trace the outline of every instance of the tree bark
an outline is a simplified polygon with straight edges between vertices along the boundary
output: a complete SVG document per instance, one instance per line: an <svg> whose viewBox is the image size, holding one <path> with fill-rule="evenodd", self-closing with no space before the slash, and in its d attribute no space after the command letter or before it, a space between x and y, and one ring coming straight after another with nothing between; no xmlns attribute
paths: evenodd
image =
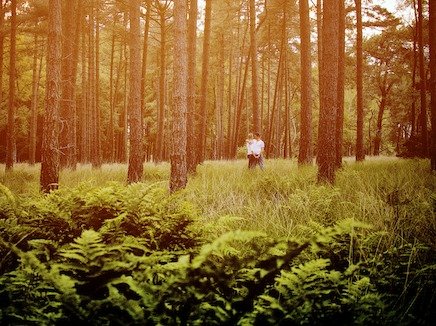
<svg viewBox="0 0 436 326"><path fill-rule="evenodd" d="M216 99L216 144L217 148L216 153L218 159L222 159L223 153L224 143L223 145L224 137L224 93L225 65L225 40L223 31L219 31L219 44L221 44L218 55L218 69L217 76Z"/></svg>
<svg viewBox="0 0 436 326"><path fill-rule="evenodd" d="M74 54L74 50L77 30L75 22L77 21L77 0L63 1L63 22L62 31L63 35L62 40L62 92L61 115L60 147L61 151L60 162L61 166L75 169L77 160L76 155L76 131L77 127L76 114L75 91L77 58Z"/></svg>
<svg viewBox="0 0 436 326"><path fill-rule="evenodd" d="M429 86L431 97L430 111L431 115L431 170L436 172L436 5L435 1L429 1L429 34L430 56L430 81Z"/></svg>
<svg viewBox="0 0 436 326"><path fill-rule="evenodd" d="M187 105L188 62L187 51L187 45L186 0L175 0L174 15L174 45L173 76L174 80L173 99L172 145L171 148L171 173L169 189L172 193L180 189L185 188L187 181L186 147L187 137L186 123Z"/></svg>
<svg viewBox="0 0 436 326"><path fill-rule="evenodd" d="M344 0L338 0L339 8L339 32L338 65L338 74L337 97L338 97L337 104L336 129L336 165L338 168L342 166L342 158L343 136L344 110L344 98L345 76L345 19L346 17Z"/></svg>
<svg viewBox="0 0 436 326"><path fill-rule="evenodd" d="M29 131L29 163L33 166L36 162L36 155L37 133L37 119L38 115L39 93L39 87L41 72L42 65L42 61L38 64L38 57L40 54L38 50L38 37L35 33L34 40L34 54L33 61L32 84L31 112ZM41 61L43 56L41 52Z"/></svg>
<svg viewBox="0 0 436 326"><path fill-rule="evenodd" d="M249 0L250 27L250 51L251 55L252 89L252 113L253 117L252 131L255 132L260 132L259 114L258 93L258 84L257 77L258 79L257 66L257 50L256 31L255 33L256 25L256 15L255 0Z"/></svg>
<svg viewBox="0 0 436 326"><path fill-rule="evenodd" d="M164 130L165 124L164 122L165 118L165 92L166 59L166 19L165 15L167 8L167 4L164 5L157 1L155 3L157 7L159 15L160 31L160 38L159 67L159 98L158 125L156 138L156 142L155 161L159 162L163 160L164 152L164 140L165 134Z"/></svg>
<svg viewBox="0 0 436 326"><path fill-rule="evenodd" d="M356 136L356 161L362 161L365 159L364 142L364 118L363 95L363 47L362 24L362 11L361 0L355 0L356 12L357 23L356 56L356 70L357 106L357 119L356 123L357 127Z"/></svg>
<svg viewBox="0 0 436 326"><path fill-rule="evenodd" d="M308 0L299 0L300 24L301 46L301 84L300 88L301 96L300 123L300 134L299 149L298 164L311 164L313 159L312 142L312 118L311 95L311 68L310 23Z"/></svg>
<svg viewBox="0 0 436 326"><path fill-rule="evenodd" d="M61 0L49 0L48 44L47 63L46 109L44 119L43 139L42 148L42 158L40 178L40 184L42 192L48 192L57 186L59 177L59 116L61 100L61 67L62 61L61 57L62 53L62 37Z"/></svg>
<svg viewBox="0 0 436 326"><path fill-rule="evenodd" d="M197 141L196 122L196 85L195 81L196 61L196 40L198 5L197 0L190 0L188 27L188 81L188 95L187 99L188 103L187 121L187 168L189 173L195 173L197 165L196 148Z"/></svg>
<svg viewBox="0 0 436 326"><path fill-rule="evenodd" d="M197 162L201 163L205 160L206 152L207 121L208 110L207 109L207 93L208 89L209 69L210 38L211 28L212 0L205 0L206 4L205 11L205 22L203 43L202 64L201 89L200 87L200 104L199 108L200 122L199 128L198 151L198 155Z"/></svg>
<svg viewBox="0 0 436 326"><path fill-rule="evenodd" d="M318 155L317 159L318 169L318 181L323 182L334 183L335 178L336 160L335 135L337 134L335 129L338 103L337 102L338 73L339 33L339 3L335 0L324 0L323 5L322 36L322 51L321 74L321 102L318 133Z"/></svg>
<svg viewBox="0 0 436 326"><path fill-rule="evenodd" d="M95 130L96 134L95 145L96 155L95 160L92 164L94 168L100 168L103 162L102 151L102 139L101 141L102 129L101 125L102 123L101 114L100 91L100 64L101 66L100 59L100 0L95 0L97 3L95 10L95 75L94 79L95 83L94 89L95 93L95 124L96 128Z"/></svg>
<svg viewBox="0 0 436 326"><path fill-rule="evenodd" d="M110 70L109 83L109 107L110 105L109 114L108 138L109 156L109 162L115 162L115 101L115 96L116 92L114 90L114 80L115 58L115 43L116 37L115 26L115 16L113 20L112 31L111 43L110 60L110 65L109 72ZM116 13L114 9L114 17Z"/></svg>
<svg viewBox="0 0 436 326"><path fill-rule="evenodd" d="M422 154L425 157L427 157L429 152L428 149L428 136L427 123L426 84L426 78L424 55L423 27L423 9L422 0L417 0L418 8L418 20L417 24L418 34L418 48L419 64L420 86L420 128L421 132Z"/></svg>
<svg viewBox="0 0 436 326"><path fill-rule="evenodd" d="M11 171L16 160L16 146L15 123L15 107L16 73L16 45L17 23L17 0L11 0L11 27L10 40L9 73L9 92L8 115L7 140L6 147L6 171Z"/></svg>
<svg viewBox="0 0 436 326"><path fill-rule="evenodd" d="M144 137L148 132L148 125L144 124L144 120L146 113L146 103L145 99L146 95L147 75L147 70L148 66L147 62L148 54L148 42L150 25L151 13L151 0L146 0L146 13L144 27L143 47L142 52L142 65L141 88L141 113L142 117L141 117L143 124L143 130L142 132ZM143 147L144 147L143 151L144 159L147 159L147 150L149 146L149 142L143 142Z"/></svg>
<svg viewBox="0 0 436 326"><path fill-rule="evenodd" d="M3 67L4 59L4 43L5 33L0 33L0 90L4 89L3 88L3 81L4 65ZM3 1L1 1L0 4L0 31L4 31L5 15L5 11ZM1 145L4 146L6 145L7 139L1 139L0 142ZM3 101L3 95L1 91L0 92L0 103L4 102Z"/></svg>
<svg viewBox="0 0 436 326"><path fill-rule="evenodd" d="M141 108L141 75L142 71L137 68L141 66L140 35L140 8L141 0L130 0L129 4L130 14L130 68L129 111L129 116L128 114L130 131L129 135L130 145L127 183L139 182L142 178L144 157L143 153L144 149L142 142L142 132L143 130Z"/></svg>

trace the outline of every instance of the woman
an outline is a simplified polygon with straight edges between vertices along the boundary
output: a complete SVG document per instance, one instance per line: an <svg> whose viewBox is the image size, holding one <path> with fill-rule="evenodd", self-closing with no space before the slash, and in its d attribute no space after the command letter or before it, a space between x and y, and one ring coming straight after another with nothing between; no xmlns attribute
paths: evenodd
<svg viewBox="0 0 436 326"><path fill-rule="evenodd" d="M254 168L256 159L253 154L252 146L254 142L254 138L253 133L249 133L246 140L247 155L248 161L248 168Z"/></svg>

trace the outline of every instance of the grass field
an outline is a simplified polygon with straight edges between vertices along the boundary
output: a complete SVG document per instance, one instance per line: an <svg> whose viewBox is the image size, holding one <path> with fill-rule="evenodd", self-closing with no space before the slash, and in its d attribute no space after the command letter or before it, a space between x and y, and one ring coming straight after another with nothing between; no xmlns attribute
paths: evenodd
<svg viewBox="0 0 436 326"><path fill-rule="evenodd" d="M245 160L229 161L208 161L198 167L197 174L189 177L187 188L183 192L183 196L195 205L201 212L201 218L206 223L218 223L224 220L231 224L227 228L239 228L265 231L276 236L297 236L301 231L301 226L313 222L329 225L341 219L350 218L369 223L378 230L382 230L388 233L401 230L404 234L419 230L424 226L435 228L434 210L435 206L436 176L429 172L429 163L425 160L404 160L390 157L368 158L364 163L356 164L351 158L345 159L343 168L338 172L335 186L316 184L316 166L299 167L294 160L266 160L266 170L247 170ZM96 187L101 187L114 182L121 185L125 184L127 168L124 164L105 165L99 170L92 169L90 165L80 166L75 171L65 170L60 173L60 188L73 188L84 184ZM5 175L3 166L0 166L0 181L14 193L21 196L39 196L39 165L31 166L24 164L16 164L12 173ZM143 179L144 184L154 184L164 189L168 186L169 164L165 163L155 164L146 162ZM414 236L425 236L426 232L421 231Z"/></svg>

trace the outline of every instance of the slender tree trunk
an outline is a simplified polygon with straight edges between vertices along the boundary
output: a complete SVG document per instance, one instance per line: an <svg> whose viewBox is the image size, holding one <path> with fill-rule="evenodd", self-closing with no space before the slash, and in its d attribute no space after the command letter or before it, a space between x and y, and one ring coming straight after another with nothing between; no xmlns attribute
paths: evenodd
<svg viewBox="0 0 436 326"><path fill-rule="evenodd" d="M218 55L218 74L217 79L216 102L216 126L217 132L216 131L217 154L217 158L222 159L223 155L223 151L224 143L223 145L224 129L224 123L223 119L224 111L224 94L225 62L225 40L223 31L220 31L219 36L219 44L221 44Z"/></svg>
<svg viewBox="0 0 436 326"><path fill-rule="evenodd" d="M357 119L356 126L357 124L356 139L356 161L362 161L365 159L364 140L364 118L363 95L363 47L362 24L362 11L361 0L355 0L357 23L356 56L356 77L357 99Z"/></svg>
<svg viewBox="0 0 436 326"><path fill-rule="evenodd" d="M175 0L174 15L174 45L173 76L174 80L173 99L173 117L172 130L171 163L170 191L174 192L185 187L187 182L186 147L187 137L186 121L187 107L187 94L188 72L187 39L186 4L186 0Z"/></svg>
<svg viewBox="0 0 436 326"><path fill-rule="evenodd" d="M379 108L377 116L376 129L376 133L374 138L373 155L377 156L380 154L380 150L382 135L383 118L385 109L386 107L386 100L385 96L382 95L382 97L380 101Z"/></svg>
<svg viewBox="0 0 436 326"><path fill-rule="evenodd" d="M116 38L115 31L115 16L113 20L112 31L111 44L110 61L110 65L109 88L109 103L110 107L109 116L109 126L108 135L109 139L108 143L109 151L109 162L115 162L115 127L114 129L115 101L114 94L116 94L114 91L114 73L115 63L114 65L115 57L115 42ZM116 14L114 10L114 15Z"/></svg>
<svg viewBox="0 0 436 326"><path fill-rule="evenodd" d="M240 127L241 123L243 106L244 100L244 96L246 84L246 79L247 79L250 56L248 56L243 77L242 80L241 92L240 90L238 105L236 109L235 116L234 131L233 144L232 153L232 157L236 157L238 143L240 132ZM241 70L242 68L242 63L241 65Z"/></svg>
<svg viewBox="0 0 436 326"><path fill-rule="evenodd" d="M199 112L200 116L200 120L198 146L198 155L197 162L201 163L205 160L206 152L207 121L208 110L207 109L207 96L209 73L209 62L210 44L211 24L212 4L211 0L206 0L205 14L205 18L204 37L203 42L202 65L202 75L201 79L200 100Z"/></svg>
<svg viewBox="0 0 436 326"><path fill-rule="evenodd" d="M317 0L317 7L316 5L317 10L316 15L317 13L317 47L318 69L318 77L319 81L318 84L319 108L323 107L322 106L322 102L321 102L323 98L322 93L321 81L322 77L321 75L322 65L322 58L323 30L323 11L324 5L323 0Z"/></svg>
<svg viewBox="0 0 436 326"><path fill-rule="evenodd" d="M62 91L61 118L60 147L61 151L60 162L61 166L76 169L76 132L77 124L76 117L75 90L77 58L74 54L74 46L76 39L75 35L77 31L76 27L77 15L77 0L64 1L63 16L64 17L62 29L63 34L62 43Z"/></svg>
<svg viewBox="0 0 436 326"><path fill-rule="evenodd" d="M339 4L337 0L323 0L322 40L321 86L321 102L318 133L318 155L317 159L318 169L318 181L333 183L335 179L336 157L335 145L336 143L335 136L336 132L335 128L338 103L337 102L338 73L339 33Z"/></svg>
<svg viewBox="0 0 436 326"><path fill-rule="evenodd" d="M287 159L292 155L291 149L290 134L290 127L289 129L290 121L290 116L289 93L289 81L288 66L288 62L286 59L285 64L284 87L284 108L285 112L284 129L284 151L283 156L286 160Z"/></svg>
<svg viewBox="0 0 436 326"><path fill-rule="evenodd" d="M274 139L274 135L275 117L277 108L278 96L280 85L280 77L281 79L283 60L284 62L285 41L284 37L282 37L280 49L279 61L278 63L276 79L274 92L272 105L271 109L271 113L269 116L269 125L267 137L267 141L265 145L265 156L270 157L272 153L273 143Z"/></svg>
<svg viewBox="0 0 436 326"><path fill-rule="evenodd" d="M8 115L7 141L6 146L6 171L11 171L16 160L16 151L15 118L15 106L16 72L16 45L17 23L17 0L11 0L11 20L10 46L9 69L9 92Z"/></svg>
<svg viewBox="0 0 436 326"><path fill-rule="evenodd" d="M95 10L95 60L95 74L94 81L95 85L93 88L95 93L94 97L95 103L95 134L96 138L94 139L95 143L95 155L96 153L95 161L91 162L94 168L100 168L103 162L102 155L101 132L101 120L100 97L100 0L96 0L97 4Z"/></svg>
<svg viewBox="0 0 436 326"><path fill-rule="evenodd" d="M430 111L431 115L431 170L436 172L436 5L435 1L429 1L429 34L430 56L430 81L429 85L431 97Z"/></svg>
<svg viewBox="0 0 436 326"><path fill-rule="evenodd" d="M232 134L233 136L232 129L232 113L234 110L233 100L232 93L232 74L233 68L232 70L233 60L233 44L231 40L230 43L229 63L228 72L228 98L227 105L228 109L227 132L226 158L229 159L233 156L231 156L232 148Z"/></svg>
<svg viewBox="0 0 436 326"><path fill-rule="evenodd" d="M164 130L165 110L165 86L166 64L166 22L165 13L166 9L159 3L158 7L160 19L160 50L159 54L160 60L159 64L160 68L159 79L159 102L158 121L158 125L156 139L156 147L155 160L159 162L159 161L163 160L164 152L164 140L165 134Z"/></svg>
<svg viewBox="0 0 436 326"><path fill-rule="evenodd" d="M338 0L339 8L339 38L338 61L338 74L337 97L338 97L337 104L336 129L336 166L341 168L342 164L343 131L344 117L344 98L345 76L345 19L346 17L344 0Z"/></svg>
<svg viewBox="0 0 436 326"><path fill-rule="evenodd" d="M3 90L3 75L4 69L3 65L4 61L4 42L5 34L4 32L0 32L0 90ZM3 1L0 1L0 31L4 31L5 15L5 11ZM4 92L0 91L0 103L4 102L3 101L3 93ZM2 139L0 142L1 145L4 146L6 145L5 140L6 139Z"/></svg>
<svg viewBox="0 0 436 326"><path fill-rule="evenodd" d="M47 192L56 187L51 185L58 185L59 173L59 141L58 137L59 129L59 119L61 92L61 71L62 39L61 0L49 0L48 44L47 65L46 108L44 119L43 139L42 148L42 160L40 178L40 184L42 191Z"/></svg>
<svg viewBox="0 0 436 326"><path fill-rule="evenodd" d="M189 173L195 173L197 164L196 149L197 142L196 121L196 85L195 81L196 61L196 40L198 5L196 0L190 0L188 27L188 79L187 118L187 168Z"/></svg>
<svg viewBox="0 0 436 326"><path fill-rule="evenodd" d="M146 0L146 14L145 18L143 42L142 57L142 64L141 87L141 101L142 115L144 118L145 112L145 93L147 82L146 78L147 72L147 67L148 45L148 41L150 21L151 11L151 0Z"/></svg>
<svg viewBox="0 0 436 326"><path fill-rule="evenodd" d="M146 113L146 104L145 100L146 94L147 76L147 72L148 64L147 66L148 48L148 43L149 31L151 15L151 0L146 0L146 12L144 28L144 33L142 55L142 65L141 88L141 115L142 115L141 119L143 123L143 130L142 132L144 137L148 132L148 125L144 124L144 120ZM143 151L144 159L147 159L147 149L149 145L148 141L143 143L144 150Z"/></svg>
<svg viewBox="0 0 436 326"><path fill-rule="evenodd" d="M249 0L250 26L250 46L252 74L252 104L253 126L253 132L260 132L259 113L258 95L257 68L257 52L256 31L255 33L256 25L256 15L255 0Z"/></svg>
<svg viewBox="0 0 436 326"><path fill-rule="evenodd" d="M421 132L422 154L425 157L427 157L429 152L428 149L428 138L427 123L426 84L426 76L425 69L424 52L423 29L423 9L422 0L417 0L418 8L418 20L417 24L418 34L418 48L419 64L420 86L420 126Z"/></svg>
<svg viewBox="0 0 436 326"><path fill-rule="evenodd" d="M89 104L88 83L89 85L87 70L88 72L87 61L87 49L88 49L86 41L87 39L87 34L86 21L84 16L81 20L81 26L82 28L81 33L82 35L81 58L81 110L80 114L81 120L80 124L81 128L81 140L80 144L81 151L80 160L82 163L86 163L90 162L90 136L89 111L90 107ZM83 11L83 6L79 0L80 6L80 11Z"/></svg>
<svg viewBox="0 0 436 326"><path fill-rule="evenodd" d="M42 64L38 65L38 57L40 53L38 50L38 37L36 33L34 36L34 50L32 80L32 89L31 112L30 123L29 138L30 142L29 151L29 163L33 166L36 162L36 155L37 133L37 123L39 95L39 89L40 75Z"/></svg>
<svg viewBox="0 0 436 326"><path fill-rule="evenodd" d="M301 46L301 98L300 121L300 134L299 151L298 164L311 164L313 159L312 142L312 128L311 85L311 67L310 22L308 0L299 0L300 22Z"/></svg>
<svg viewBox="0 0 436 326"><path fill-rule="evenodd" d="M416 82L416 77L418 62L418 53L417 49L418 37L418 30L417 25L416 23L413 29L414 33L413 34L413 57L412 80L412 90L415 91L417 83ZM410 117L411 131L411 137L415 137L416 133L416 102L415 97L413 97L411 107ZM417 9L416 8L416 1L414 0L413 3L414 12L415 16L415 21L418 21Z"/></svg>
<svg viewBox="0 0 436 326"><path fill-rule="evenodd" d="M127 43L129 42L124 42L123 47L123 92L122 90L123 97L123 101L121 117L120 122L121 133L120 138L121 136L120 153L120 161L124 163L128 161L128 95L129 97L128 88L128 64L129 60L127 52ZM125 17L125 26L127 26L127 14L123 17Z"/></svg>
<svg viewBox="0 0 436 326"><path fill-rule="evenodd" d="M142 124L141 103L141 70L136 68L141 67L140 34L140 8L141 0L132 0L129 2L130 16L130 74L129 105L128 109L130 113L128 114L130 131L129 136L130 143L129 160L127 182L130 183L138 182L142 179L144 157L143 152L144 148L142 142L142 134L143 128Z"/></svg>

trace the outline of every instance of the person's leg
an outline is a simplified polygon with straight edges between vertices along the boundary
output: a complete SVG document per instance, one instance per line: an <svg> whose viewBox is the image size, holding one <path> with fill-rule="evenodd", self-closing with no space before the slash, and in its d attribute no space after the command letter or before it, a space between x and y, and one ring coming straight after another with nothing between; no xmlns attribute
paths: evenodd
<svg viewBox="0 0 436 326"><path fill-rule="evenodd" d="M263 155L260 155L258 159L258 163L261 170L265 169L264 168L264 160Z"/></svg>
<svg viewBox="0 0 436 326"><path fill-rule="evenodd" d="M251 169L255 166L254 163L254 156L251 154L249 154L248 157L248 168Z"/></svg>

